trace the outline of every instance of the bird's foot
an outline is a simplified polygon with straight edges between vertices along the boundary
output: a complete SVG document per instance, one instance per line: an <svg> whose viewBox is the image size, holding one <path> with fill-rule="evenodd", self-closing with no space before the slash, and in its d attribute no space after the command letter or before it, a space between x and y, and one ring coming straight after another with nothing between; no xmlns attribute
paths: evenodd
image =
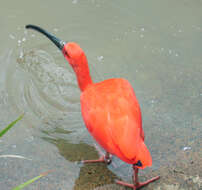
<svg viewBox="0 0 202 190"><path fill-rule="evenodd" d="M156 177L150 179L144 182L139 182L135 184L130 184L126 182L118 180L116 180L116 182L117 184L132 188L134 189L132 190L136 190L146 185L148 185L148 184L157 180L161 177L160 176L156 176Z"/></svg>
<svg viewBox="0 0 202 190"><path fill-rule="evenodd" d="M100 157L100 158L96 160L84 160L81 162L85 164L86 163L105 163L109 165L110 164L112 160L111 159L112 156L108 153L105 154L107 155L101 156Z"/></svg>
<svg viewBox="0 0 202 190"><path fill-rule="evenodd" d="M123 181L117 180L116 179L116 183L120 185L121 185L132 188L136 190L134 184L131 184Z"/></svg>

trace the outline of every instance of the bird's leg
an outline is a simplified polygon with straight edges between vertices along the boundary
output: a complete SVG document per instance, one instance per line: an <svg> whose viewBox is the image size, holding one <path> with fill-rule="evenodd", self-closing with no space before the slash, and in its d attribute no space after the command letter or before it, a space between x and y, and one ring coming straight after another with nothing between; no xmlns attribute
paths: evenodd
<svg viewBox="0 0 202 190"><path fill-rule="evenodd" d="M105 155L101 154L100 158L96 160L85 160L81 162L83 163L98 163L99 162L109 164L111 163L111 157L110 152L109 154L107 151Z"/></svg>
<svg viewBox="0 0 202 190"><path fill-rule="evenodd" d="M133 184L131 184L121 181L117 180L116 183L121 185L133 188L133 190L136 190L146 185L148 185L148 184L157 180L161 177L159 176L157 176L144 182L139 182L138 177L138 172L139 170L136 165L133 165L134 174L133 177Z"/></svg>
<svg viewBox="0 0 202 190"><path fill-rule="evenodd" d="M139 168L138 170L137 166L133 165L134 173L134 178L133 176L134 180L133 178L134 182L134 186L136 186L136 188L139 188L149 184L150 183L155 181L159 179L160 177L161 176L157 176L148 180L144 182L139 182L138 178L138 174Z"/></svg>

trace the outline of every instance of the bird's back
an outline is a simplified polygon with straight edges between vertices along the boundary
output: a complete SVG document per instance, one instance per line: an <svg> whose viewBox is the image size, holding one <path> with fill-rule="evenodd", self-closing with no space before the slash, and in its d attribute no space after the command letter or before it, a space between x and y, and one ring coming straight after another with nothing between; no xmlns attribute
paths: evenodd
<svg viewBox="0 0 202 190"><path fill-rule="evenodd" d="M146 159L150 160L147 165L151 165L151 157L144 143L144 134L142 128L141 112L139 104L134 93L133 89L127 80L119 78L117 79L110 79L97 83L93 84L86 88L86 90L82 92L81 97L81 105L82 115L87 128L92 135L99 144L106 150L112 154L117 156L124 161L128 163L133 164L137 162L139 158L137 157L142 154L141 149L145 149L142 157L149 157Z"/></svg>

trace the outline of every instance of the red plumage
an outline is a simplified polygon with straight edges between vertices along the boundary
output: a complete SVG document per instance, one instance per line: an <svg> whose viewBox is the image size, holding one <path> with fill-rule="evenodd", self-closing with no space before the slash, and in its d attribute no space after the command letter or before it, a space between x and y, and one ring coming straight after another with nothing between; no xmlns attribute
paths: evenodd
<svg viewBox="0 0 202 190"><path fill-rule="evenodd" d="M142 127L141 110L132 87L127 80L120 78L110 79L97 83L93 83L90 76L87 59L83 51L78 44L71 42L66 44L62 41L38 26L32 25L27 25L26 28L31 28L43 34L51 40L62 52L64 56L72 67L75 72L80 90L81 90L81 108L83 119L88 130L94 138L106 151L106 155L98 160L93 160L85 162L102 162L111 163L107 160L110 159L109 153L115 155L124 161L130 164L133 164L134 173L133 184L129 184L118 180L117 183L126 186L133 188L135 190L152 182L160 178L157 176L141 184L138 179L138 168L144 169L146 167L152 165L152 158L144 142L144 133Z"/></svg>
<svg viewBox="0 0 202 190"><path fill-rule="evenodd" d="M97 83L89 85L81 94L81 105L82 115L87 128L91 134L100 145L108 152L115 155L124 161L130 164L135 164L140 160L143 166L139 168L144 168L152 165L151 157L144 143L144 135L142 127L142 123L140 107L137 100L134 92L131 86L127 80L119 78L115 79L110 79Z"/></svg>

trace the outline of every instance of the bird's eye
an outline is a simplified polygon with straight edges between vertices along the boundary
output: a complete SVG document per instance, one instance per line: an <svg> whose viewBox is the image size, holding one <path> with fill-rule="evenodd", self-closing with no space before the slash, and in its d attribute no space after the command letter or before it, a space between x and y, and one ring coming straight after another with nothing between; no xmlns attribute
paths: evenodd
<svg viewBox="0 0 202 190"><path fill-rule="evenodd" d="M64 51L65 57L66 55L69 59L70 58L69 53L68 55L67 51Z"/></svg>

